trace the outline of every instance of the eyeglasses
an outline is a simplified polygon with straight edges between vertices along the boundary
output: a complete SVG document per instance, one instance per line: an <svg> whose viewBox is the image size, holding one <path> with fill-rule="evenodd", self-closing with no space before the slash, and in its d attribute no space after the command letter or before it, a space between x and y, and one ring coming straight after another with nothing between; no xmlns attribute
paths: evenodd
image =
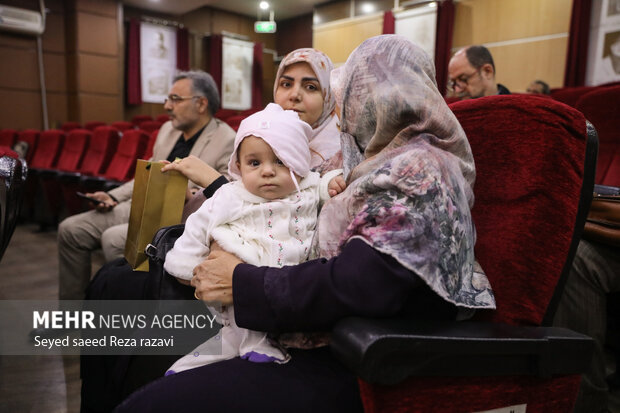
<svg viewBox="0 0 620 413"><path fill-rule="evenodd" d="M463 88L467 86L469 81L471 77L478 73L479 73L480 68L474 72L468 75L464 74L459 76L458 78L453 80L449 80L447 85L450 90L455 90L453 89L457 86Z"/></svg>
<svg viewBox="0 0 620 413"><path fill-rule="evenodd" d="M173 106L180 102L186 100L196 98L200 98L204 97L199 95L189 96L180 96L175 94L171 94L173 95L169 95L165 100L164 98L164 106L169 100Z"/></svg>

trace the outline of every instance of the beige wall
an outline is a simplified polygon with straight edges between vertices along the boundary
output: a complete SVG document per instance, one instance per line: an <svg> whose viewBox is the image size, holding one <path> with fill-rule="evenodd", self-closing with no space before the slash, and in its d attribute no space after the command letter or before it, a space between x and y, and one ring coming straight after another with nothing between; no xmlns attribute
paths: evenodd
<svg viewBox="0 0 620 413"><path fill-rule="evenodd" d="M381 34L383 22L383 13L366 17L346 19L334 22L314 26L313 31L313 47L322 51L327 54L334 63L336 67L344 63L351 52L362 42L366 39Z"/></svg>
<svg viewBox="0 0 620 413"><path fill-rule="evenodd" d="M514 92L523 92L532 80L539 79L546 81L552 87L560 87L563 83L572 0L461 0L456 3L453 42L454 51L463 46L474 44L483 44L488 47L494 58L497 74L496 79Z"/></svg>

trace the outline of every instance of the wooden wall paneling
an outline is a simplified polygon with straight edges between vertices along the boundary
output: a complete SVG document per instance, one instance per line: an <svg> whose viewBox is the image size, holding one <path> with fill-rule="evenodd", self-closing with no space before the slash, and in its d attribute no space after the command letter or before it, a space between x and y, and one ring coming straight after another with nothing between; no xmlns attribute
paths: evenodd
<svg viewBox="0 0 620 413"><path fill-rule="evenodd" d="M453 47L458 48L467 45L502 41L567 32L569 27L572 0L501 0L463 0L455 3L455 21L453 39Z"/></svg>
<svg viewBox="0 0 620 413"><path fill-rule="evenodd" d="M41 100L39 91L17 90L13 90L0 88L0 101L5 102L3 108L0 112L0 127L7 128L23 129L32 128L40 130L43 126L41 111Z"/></svg>
<svg viewBox="0 0 620 413"><path fill-rule="evenodd" d="M102 121L108 123L122 119L121 107L118 104L118 95L110 95L108 96L100 94L79 93L79 102L80 122L84 123L84 122L93 120Z"/></svg>
<svg viewBox="0 0 620 413"><path fill-rule="evenodd" d="M274 62L273 54L269 53L263 53L263 78L262 82L263 92L262 101L263 107L269 103L273 102L273 90L277 68Z"/></svg>
<svg viewBox="0 0 620 413"><path fill-rule="evenodd" d="M87 73L88 75L79 76L78 86L80 91L88 93L115 94L119 94L118 85L119 74L117 70L117 57L101 56L96 55L80 54L78 57L78 66L81 72Z"/></svg>
<svg viewBox="0 0 620 413"><path fill-rule="evenodd" d="M313 47L322 51L327 54L336 66L344 63L350 54L360 43L369 38L381 34L383 22L383 14L366 17L352 19L339 22L329 23L322 25L315 25L313 33Z"/></svg>
<svg viewBox="0 0 620 413"><path fill-rule="evenodd" d="M0 74L0 88L6 88L22 90L36 91L40 91L38 63L36 48L16 48L0 46Z"/></svg>
<svg viewBox="0 0 620 413"><path fill-rule="evenodd" d="M489 48L496 65L496 80L506 86L513 92L524 92L531 81L538 79L546 81L552 87L562 87L564 77L566 50L568 42L567 38L554 39L535 42L493 47ZM534 64L524 64L524 62L537 62Z"/></svg>
<svg viewBox="0 0 620 413"><path fill-rule="evenodd" d="M65 23L64 15L59 13L52 12L46 15L46 28L42 38L42 47L45 52L49 52L66 53Z"/></svg>
<svg viewBox="0 0 620 413"><path fill-rule="evenodd" d="M65 54L55 53L48 53L44 52L43 57L45 77L45 84L47 92L59 92L66 93L68 88L67 85L67 69L66 71L67 58Z"/></svg>
<svg viewBox="0 0 620 413"><path fill-rule="evenodd" d="M49 127L52 129L59 128L62 124L62 123L68 119L68 97L66 91L60 92L55 92L48 89L47 96L46 94L48 109L48 117Z"/></svg>
<svg viewBox="0 0 620 413"><path fill-rule="evenodd" d="M306 15L291 19L286 20L278 24L276 40L276 48L278 55L282 56L298 48L311 47L313 43L312 34L312 27L313 15L311 13Z"/></svg>
<svg viewBox="0 0 620 413"><path fill-rule="evenodd" d="M75 9L79 11L115 18L117 17L117 5L115 1L88 0L80 0L75 3Z"/></svg>
<svg viewBox="0 0 620 413"><path fill-rule="evenodd" d="M84 53L90 53L110 55L115 56L119 53L118 48L118 44L116 22L115 18L78 12L77 15L77 51Z"/></svg>

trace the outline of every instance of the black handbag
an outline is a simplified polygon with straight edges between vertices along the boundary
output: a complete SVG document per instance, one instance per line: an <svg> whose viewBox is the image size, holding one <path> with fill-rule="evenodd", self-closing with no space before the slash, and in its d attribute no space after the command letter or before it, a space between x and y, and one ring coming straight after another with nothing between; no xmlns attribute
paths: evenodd
<svg viewBox="0 0 620 413"><path fill-rule="evenodd" d="M184 224L178 224L160 228L155 234L151 243L145 248L145 252L149 260L149 275L145 289L146 299L155 300L182 300L189 299L194 300L194 287L182 284L173 276L166 272L163 266L166 254L173 247L176 240L182 235L184 228Z"/></svg>

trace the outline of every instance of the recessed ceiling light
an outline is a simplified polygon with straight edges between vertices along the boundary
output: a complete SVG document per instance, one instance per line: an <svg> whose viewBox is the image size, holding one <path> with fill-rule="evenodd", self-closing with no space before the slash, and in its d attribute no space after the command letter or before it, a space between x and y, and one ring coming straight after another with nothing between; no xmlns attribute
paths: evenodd
<svg viewBox="0 0 620 413"><path fill-rule="evenodd" d="M265 10L269 9L270 6L268 2L265 1L261 1L259 4L260 9Z"/></svg>

